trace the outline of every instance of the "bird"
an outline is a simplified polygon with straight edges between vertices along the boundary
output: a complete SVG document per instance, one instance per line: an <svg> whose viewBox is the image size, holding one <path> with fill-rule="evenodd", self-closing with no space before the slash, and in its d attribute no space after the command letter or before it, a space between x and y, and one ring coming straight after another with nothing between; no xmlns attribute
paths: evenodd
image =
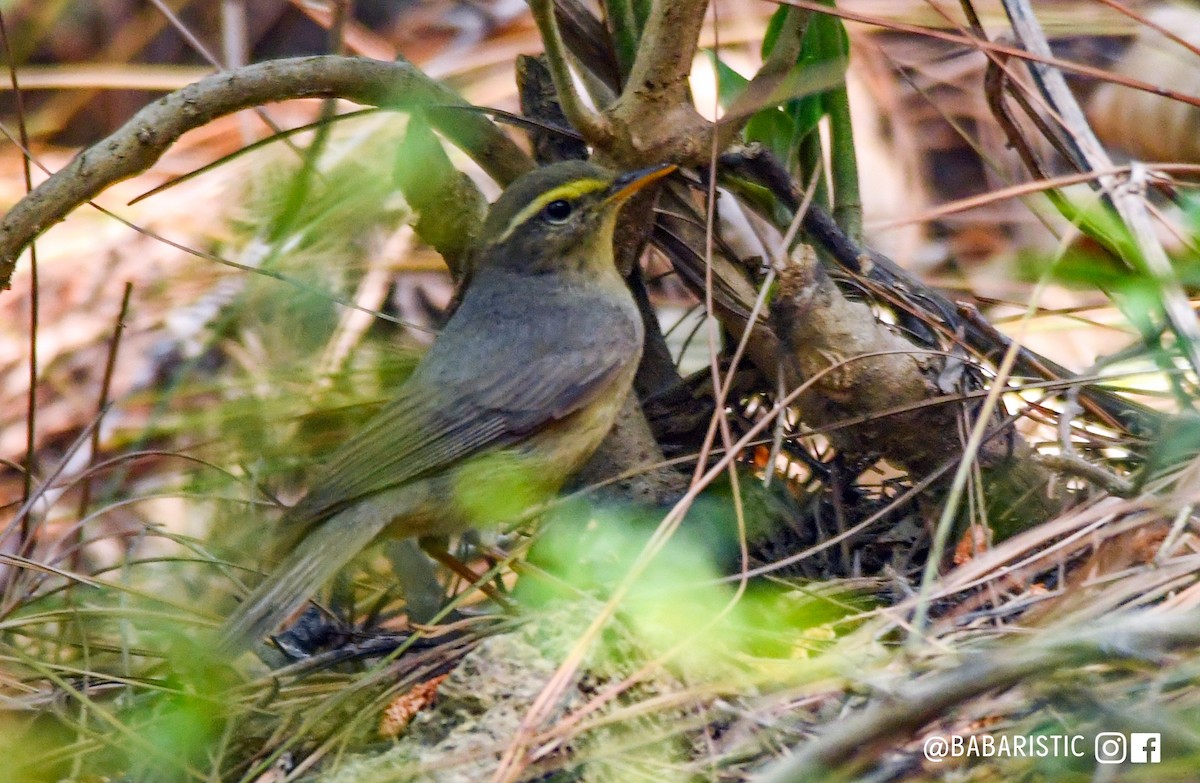
<svg viewBox="0 0 1200 783"><path fill-rule="evenodd" d="M589 161L564 161L532 170L512 182L489 208L475 245L461 302L418 365L381 410L331 454L317 473L306 494L282 515L277 528L282 558L218 628L218 650L234 657L277 628L376 538L435 538L506 520L559 491L566 480L581 468L609 432L630 390L642 350L643 326L639 311L614 262L613 240L619 209L631 195L677 168L666 164L618 174Z"/></svg>

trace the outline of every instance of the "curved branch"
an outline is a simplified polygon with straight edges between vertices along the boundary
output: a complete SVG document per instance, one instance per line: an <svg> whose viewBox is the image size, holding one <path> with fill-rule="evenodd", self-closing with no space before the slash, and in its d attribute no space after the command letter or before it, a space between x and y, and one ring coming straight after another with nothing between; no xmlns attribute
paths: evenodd
<svg viewBox="0 0 1200 783"><path fill-rule="evenodd" d="M612 141L613 128L606 118L598 114L584 103L575 87L568 65L566 48L556 22L553 0L530 0L529 5L542 37L545 50L546 62L555 86L560 107L572 126L582 134L586 140L595 145L606 145Z"/></svg>
<svg viewBox="0 0 1200 783"><path fill-rule="evenodd" d="M342 98L366 105L398 109L424 107L438 131L469 154L494 178L505 184L532 166L526 154L486 118L470 112L438 112L436 106L468 106L455 92L431 80L412 64L328 55L274 60L207 77L148 105L110 136L85 150L16 204L0 223L0 289L8 289L18 256L42 232L113 184L147 170L181 134L225 115L260 104L298 98Z"/></svg>
<svg viewBox="0 0 1200 783"><path fill-rule="evenodd" d="M990 691L1009 688L1068 667L1079 667L1093 664L1143 660L1178 650L1187 650L1200 644L1200 613L1194 610L1170 615L1138 615L1104 627L1064 629L1049 640L1039 640L1006 649L997 647L964 664L890 696L862 712L830 726L824 733L806 743L796 754L776 762L754 779L756 783L797 783L826 780L836 772L852 774L951 709Z"/></svg>
<svg viewBox="0 0 1200 783"><path fill-rule="evenodd" d="M688 97L689 78L699 35L706 13L708 0L654 0L634 63L621 95L603 111L608 120L617 129L613 143L598 150L620 167L634 167L664 161L702 165L711 157L713 125L698 114Z"/></svg>

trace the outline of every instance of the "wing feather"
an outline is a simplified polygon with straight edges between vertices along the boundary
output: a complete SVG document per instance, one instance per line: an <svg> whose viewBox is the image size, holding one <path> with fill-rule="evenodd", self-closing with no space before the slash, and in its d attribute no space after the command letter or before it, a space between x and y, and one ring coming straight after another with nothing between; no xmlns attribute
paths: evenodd
<svg viewBox="0 0 1200 783"><path fill-rule="evenodd" d="M365 497L440 470L472 454L520 442L544 424L571 415L601 394L640 353L641 325L630 304L599 297L569 297L566 306L544 299L519 316L487 307L487 301L473 303L470 296L394 400L332 455L309 492L284 518L289 525L311 526ZM491 321L485 336L480 337L479 320L485 317ZM546 316L551 316L565 327L546 329ZM470 330L455 326L470 323Z"/></svg>

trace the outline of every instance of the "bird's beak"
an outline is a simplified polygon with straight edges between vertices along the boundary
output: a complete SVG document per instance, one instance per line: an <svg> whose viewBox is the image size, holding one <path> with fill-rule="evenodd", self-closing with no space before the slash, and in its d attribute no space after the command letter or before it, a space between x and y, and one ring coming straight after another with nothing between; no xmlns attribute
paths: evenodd
<svg viewBox="0 0 1200 783"><path fill-rule="evenodd" d="M614 180L609 189L609 193L605 200L611 202L621 202L646 186L665 177L677 169L676 164L663 164L655 166L623 173Z"/></svg>

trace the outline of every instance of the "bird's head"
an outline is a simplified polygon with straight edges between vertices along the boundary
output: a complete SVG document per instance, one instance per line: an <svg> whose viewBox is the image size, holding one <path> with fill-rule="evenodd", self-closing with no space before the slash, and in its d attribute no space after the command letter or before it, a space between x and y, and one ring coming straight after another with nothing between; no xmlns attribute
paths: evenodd
<svg viewBox="0 0 1200 783"><path fill-rule="evenodd" d="M616 215L621 205L638 190L672 172L675 165L662 165L621 174L617 174L591 163L580 161L568 161L549 165L525 174L510 185L490 208L481 233L476 268L501 267L518 273L535 274L556 271L588 259L610 259Z"/></svg>

